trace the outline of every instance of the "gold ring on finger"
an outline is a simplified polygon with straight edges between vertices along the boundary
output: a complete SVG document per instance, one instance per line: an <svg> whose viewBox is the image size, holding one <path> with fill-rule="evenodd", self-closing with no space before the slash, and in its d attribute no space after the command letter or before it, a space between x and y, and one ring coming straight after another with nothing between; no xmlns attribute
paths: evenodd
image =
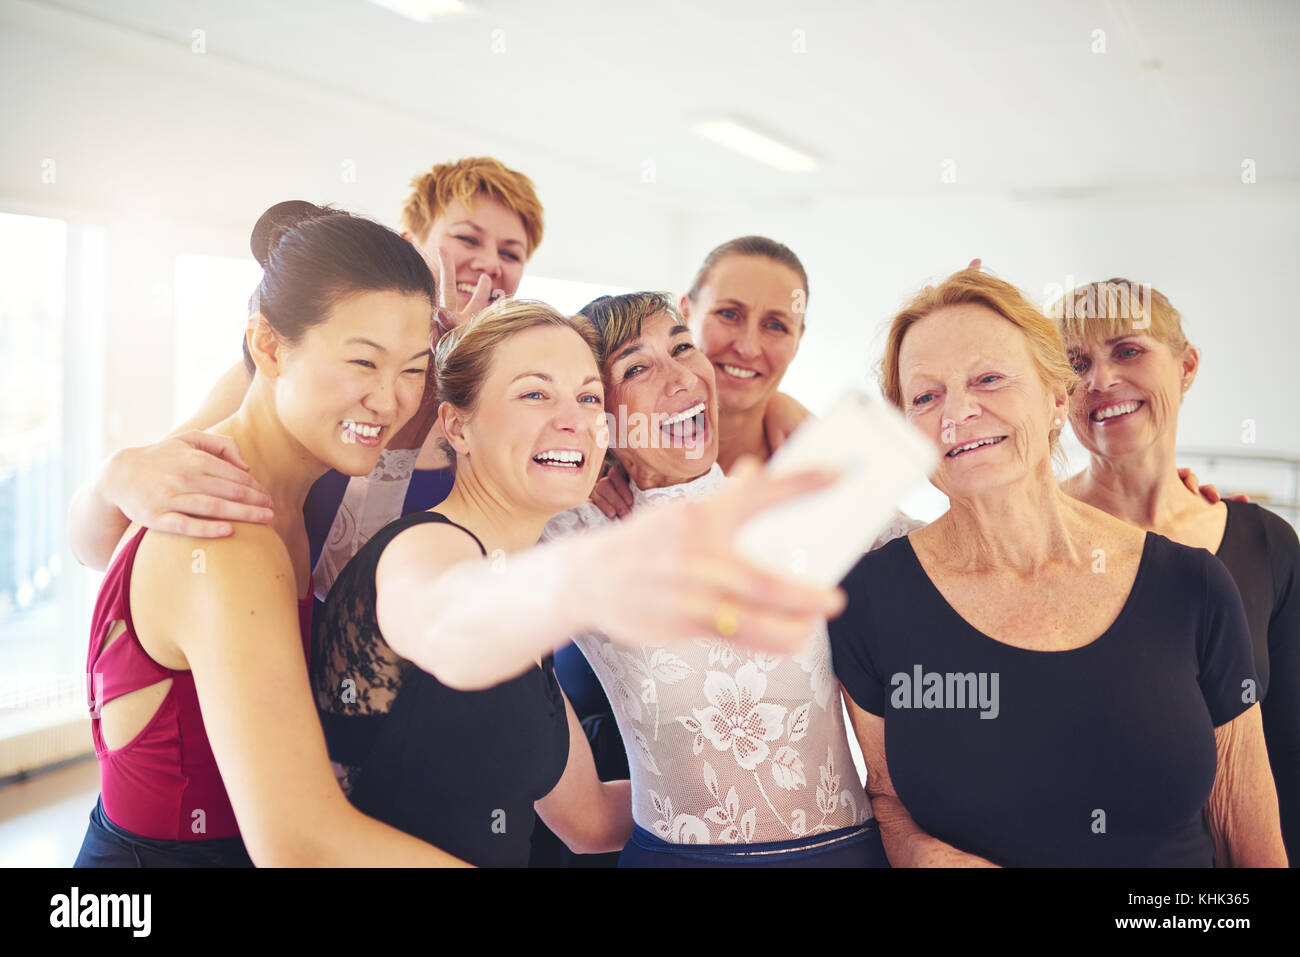
<svg viewBox="0 0 1300 957"><path fill-rule="evenodd" d="M729 638L735 635L739 629L739 605L733 601L728 599L721 602L715 614L714 625L718 634L725 638Z"/></svg>

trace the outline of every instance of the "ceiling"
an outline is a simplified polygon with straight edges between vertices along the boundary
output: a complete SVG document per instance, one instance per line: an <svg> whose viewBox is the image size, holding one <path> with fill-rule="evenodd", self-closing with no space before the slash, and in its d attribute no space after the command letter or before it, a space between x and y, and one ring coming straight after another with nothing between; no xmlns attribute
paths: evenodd
<svg viewBox="0 0 1300 957"><path fill-rule="evenodd" d="M1293 2L1197 2L1193 0L1008 0L996 4L927 0L860 2L751 0L624 2L593 0L479 0L467 13L421 25L363 0L52 0L47 4L187 45L202 28L208 53L385 106L439 128L484 135L606 177L653 178L680 202L751 198L767 203L952 189L1053 196L1159 185L1197 188L1239 182L1242 160L1255 159L1260 179L1299 181L1300 4ZM774 171L694 135L693 122L722 116L742 118L819 158L820 169L803 175ZM956 184L942 183L943 170L955 172Z"/></svg>

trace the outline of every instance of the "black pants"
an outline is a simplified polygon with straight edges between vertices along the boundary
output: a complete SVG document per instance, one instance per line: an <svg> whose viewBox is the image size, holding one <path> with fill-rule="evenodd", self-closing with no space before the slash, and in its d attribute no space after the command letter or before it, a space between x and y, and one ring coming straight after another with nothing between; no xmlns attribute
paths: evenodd
<svg viewBox="0 0 1300 957"><path fill-rule="evenodd" d="M74 867L132 868L139 867L253 867L252 862L240 837L192 841L176 841L147 838L132 833L113 823L104 812L101 795L90 815L89 826Z"/></svg>
<svg viewBox="0 0 1300 957"><path fill-rule="evenodd" d="M660 867L683 868L714 867L771 867L794 868L830 867L890 867L881 839L877 822L873 819L862 825L788 841L748 844L705 845L695 844L671 844L638 826L619 857L618 867Z"/></svg>

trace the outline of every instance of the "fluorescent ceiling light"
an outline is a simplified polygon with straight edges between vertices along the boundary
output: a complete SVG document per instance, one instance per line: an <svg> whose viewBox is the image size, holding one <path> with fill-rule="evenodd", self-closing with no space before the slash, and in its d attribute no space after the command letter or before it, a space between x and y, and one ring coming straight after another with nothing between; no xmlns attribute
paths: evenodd
<svg viewBox="0 0 1300 957"><path fill-rule="evenodd" d="M372 3L416 21L427 23L438 17L464 12L466 7L461 0L371 0Z"/></svg>
<svg viewBox="0 0 1300 957"><path fill-rule="evenodd" d="M727 119L696 122L694 129L699 135L752 159L786 172L808 172L817 168L818 164L813 157L736 121Z"/></svg>

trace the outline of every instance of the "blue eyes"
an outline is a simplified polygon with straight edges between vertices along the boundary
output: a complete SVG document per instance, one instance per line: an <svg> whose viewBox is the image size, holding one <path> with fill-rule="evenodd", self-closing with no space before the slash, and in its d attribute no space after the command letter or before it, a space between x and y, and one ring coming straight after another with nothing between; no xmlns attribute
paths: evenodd
<svg viewBox="0 0 1300 957"><path fill-rule="evenodd" d="M715 314L729 321L740 321L741 318L735 310L728 308L715 310ZM777 320L772 320L765 327L771 330L783 333L788 333L788 327L783 323Z"/></svg>
<svg viewBox="0 0 1300 957"><path fill-rule="evenodd" d="M983 385L988 385L996 383L1004 378L1001 374L990 373L982 376L977 379L977 383ZM913 406L920 406L925 404L929 404L927 400L932 399L935 395L932 393L925 393L916 397L913 401Z"/></svg>
<svg viewBox="0 0 1300 957"><path fill-rule="evenodd" d="M1125 360L1132 359L1142 354L1142 349L1132 345L1125 345L1117 348L1114 354L1117 359ZM1071 366L1076 374L1080 374L1091 364L1087 357L1077 355L1071 358Z"/></svg>
<svg viewBox="0 0 1300 957"><path fill-rule="evenodd" d="M592 394L585 394L579 398L580 402L591 404L598 404L603 406L603 397ZM540 391L533 391L521 395L520 399L528 399L545 400L547 397L545 393Z"/></svg>

